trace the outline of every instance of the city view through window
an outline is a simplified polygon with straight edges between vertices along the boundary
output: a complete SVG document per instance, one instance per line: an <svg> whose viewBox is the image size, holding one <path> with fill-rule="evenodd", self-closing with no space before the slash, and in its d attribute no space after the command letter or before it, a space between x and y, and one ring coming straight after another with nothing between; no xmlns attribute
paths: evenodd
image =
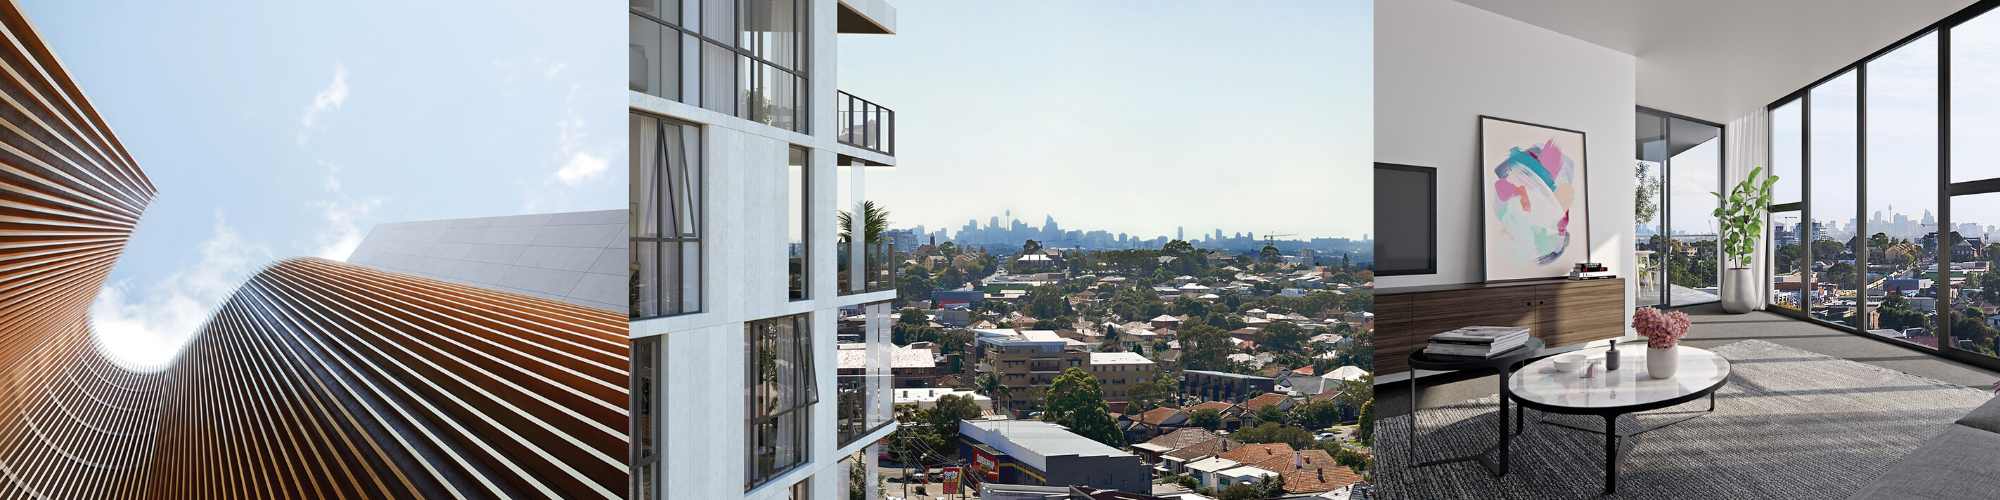
<svg viewBox="0 0 2000 500"><path fill-rule="evenodd" d="M1144 456L1156 440L1234 447L1266 444L1284 464L1262 493L1320 491L1372 478L1373 345L1372 122L1368 88L1372 83L1368 5L1298 6L1323 12L1293 29L1244 28L1258 23L1226 21L1249 13L1223 6L1182 6L1131 23L1129 11L1103 6L1067 6L1065 14L1093 29L1025 39L1002 30L1018 14L958 6L907 7L900 22L949 28L899 34L895 43L845 39L840 68L870 68L841 78L840 86L859 95L896 95L900 134L896 167L842 169L837 185L854 175L866 177L866 188L840 200L839 224L894 270L890 335L899 360L907 351L937 361L920 377L896 368L895 389L938 388L946 395L896 404L897 429L878 458L887 495L906 498L955 493L923 479L950 466L979 470L961 455L958 422L995 416L1052 422L1080 437ZM1282 99L1283 106L1159 105L1215 93ZM1167 463L1155 483L1183 485L1194 491L1261 487L1199 484L1196 473ZM1275 45L1323 47L1310 65L1264 48ZM1233 76L1264 71L1283 66L1288 77L1258 80L1255 90ZM1184 24L1222 31L1191 39L1157 27ZM967 89L1006 89L1009 98L967 100ZM1072 48L1088 44L1122 57L1086 57ZM1189 124L1231 120L1232 124L1190 133ZM886 63L907 60L937 61L919 66Z"/></svg>

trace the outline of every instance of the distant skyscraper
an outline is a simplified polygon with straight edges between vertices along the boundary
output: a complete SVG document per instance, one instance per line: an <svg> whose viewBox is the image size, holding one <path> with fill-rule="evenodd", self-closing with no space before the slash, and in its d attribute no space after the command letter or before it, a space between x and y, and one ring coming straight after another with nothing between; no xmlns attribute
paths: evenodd
<svg viewBox="0 0 2000 500"><path fill-rule="evenodd" d="M1184 234L1185 229L1183 225L1177 228L1176 240L1185 241Z"/></svg>

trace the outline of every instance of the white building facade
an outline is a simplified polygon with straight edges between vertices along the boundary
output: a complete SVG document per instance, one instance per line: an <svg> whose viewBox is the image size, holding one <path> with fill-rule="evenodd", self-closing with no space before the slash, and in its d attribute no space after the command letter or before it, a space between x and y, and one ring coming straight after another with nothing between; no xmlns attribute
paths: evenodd
<svg viewBox="0 0 2000 500"><path fill-rule="evenodd" d="M841 36L893 35L896 10L880 0L630 0L631 336L633 340L632 499L846 499L852 457L859 457L869 483L876 483L875 443L893 431L888 303L894 296L893 254L887 236L862 232L865 168L894 166L894 113L837 89L837 44ZM869 354L865 375L842 378L836 372L839 334L861 337ZM838 332L840 317L865 314L862 332ZM850 244L838 222L840 212L854 212L857 233Z"/></svg>

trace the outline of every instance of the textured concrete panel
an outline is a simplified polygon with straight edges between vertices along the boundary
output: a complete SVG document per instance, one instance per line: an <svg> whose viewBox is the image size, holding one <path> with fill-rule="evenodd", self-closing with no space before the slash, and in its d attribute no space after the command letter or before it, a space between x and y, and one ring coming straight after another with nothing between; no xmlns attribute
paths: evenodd
<svg viewBox="0 0 2000 500"><path fill-rule="evenodd" d="M352 263L496 290L550 299L624 314L628 311L629 259L626 247L629 232L625 210L600 211L390 223L376 225L349 259ZM592 285L582 287L587 278Z"/></svg>

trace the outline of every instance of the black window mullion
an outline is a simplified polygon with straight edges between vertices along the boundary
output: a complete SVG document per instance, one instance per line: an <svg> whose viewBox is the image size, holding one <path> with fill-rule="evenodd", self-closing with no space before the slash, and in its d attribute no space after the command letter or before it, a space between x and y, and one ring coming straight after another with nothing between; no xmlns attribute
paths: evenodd
<svg viewBox="0 0 2000 500"><path fill-rule="evenodd" d="M1867 210L1868 195L1867 178L1867 148L1868 64L1858 64L1857 69L1856 120L1856 222L1857 227L1855 252L1856 284L1855 322L1849 327L1857 333L1867 334L1869 313L1872 309L1867 300L1868 274L1868 255L1870 251Z"/></svg>

